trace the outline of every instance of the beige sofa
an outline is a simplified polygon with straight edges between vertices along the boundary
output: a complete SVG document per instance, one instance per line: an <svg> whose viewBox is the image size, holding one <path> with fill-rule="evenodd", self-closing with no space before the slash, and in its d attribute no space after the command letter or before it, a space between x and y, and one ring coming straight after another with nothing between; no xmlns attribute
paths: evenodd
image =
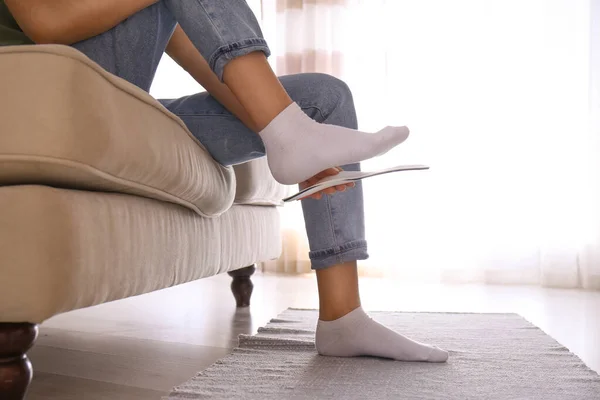
<svg viewBox="0 0 600 400"><path fill-rule="evenodd" d="M285 188L272 179L264 158L233 167L224 167L216 163L180 120L145 92L105 71L78 51L64 46L19 46L0 48L0 399L22 399L30 380L32 368L24 355L37 336L37 325L56 314L149 292L205 277L228 272L235 278L232 286L239 306L247 305L251 291L250 277L255 263L276 258L282 250L277 207L286 193Z"/></svg>

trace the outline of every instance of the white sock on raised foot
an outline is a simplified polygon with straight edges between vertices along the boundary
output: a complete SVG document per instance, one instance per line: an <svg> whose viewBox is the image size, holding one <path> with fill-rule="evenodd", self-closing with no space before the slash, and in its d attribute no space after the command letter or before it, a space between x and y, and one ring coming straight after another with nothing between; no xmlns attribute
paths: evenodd
<svg viewBox="0 0 600 400"><path fill-rule="evenodd" d="M296 103L292 103L269 123L259 134L264 142L271 172L278 182L289 185L302 182L320 172L329 168L363 161L383 154L406 140L409 134L408 127L387 127L375 133L368 133L333 125L321 124L308 117Z"/></svg>
<svg viewBox="0 0 600 400"><path fill-rule="evenodd" d="M448 352L434 346L425 344L415 341L395 332L373 320L359 307L342 317L333 321L318 321L316 336L316 347L319 354L327 356L349 357L362 356L371 356L394 359L401 361L444 362L448 359Z"/></svg>

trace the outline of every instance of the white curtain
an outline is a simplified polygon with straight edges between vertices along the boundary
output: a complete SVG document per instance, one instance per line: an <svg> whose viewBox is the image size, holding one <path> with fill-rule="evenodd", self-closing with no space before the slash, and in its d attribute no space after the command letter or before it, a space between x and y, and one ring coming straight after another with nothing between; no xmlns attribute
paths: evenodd
<svg viewBox="0 0 600 400"><path fill-rule="evenodd" d="M346 81L353 90L361 130L375 130L390 124L407 124L413 133L407 142L383 157L363 163L363 170L408 163L427 163L432 169L426 172L400 173L364 181L370 259L360 263L362 273L431 281L505 283L600 289L600 187L599 60L599 0L263 0L261 11L264 30L274 52L273 65L281 73L317 71L335 74ZM287 250L282 258L264 268L288 272L306 272L305 239L299 206L284 209Z"/></svg>

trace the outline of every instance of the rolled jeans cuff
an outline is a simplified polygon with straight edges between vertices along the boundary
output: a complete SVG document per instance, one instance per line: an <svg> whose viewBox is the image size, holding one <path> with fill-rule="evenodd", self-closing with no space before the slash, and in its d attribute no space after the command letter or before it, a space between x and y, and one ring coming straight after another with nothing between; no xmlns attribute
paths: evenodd
<svg viewBox="0 0 600 400"><path fill-rule="evenodd" d="M366 240L361 239L343 244L343 245L332 248L315 251L311 251L309 254L311 261L311 268L314 270L324 269L334 265L352 261L368 259L367 244Z"/></svg>
<svg viewBox="0 0 600 400"><path fill-rule="evenodd" d="M249 54L253 52L260 51L264 53L265 57L269 57L271 53L266 41L261 38L251 38L242 40L219 47L209 58L208 63L211 68L216 74L220 81L223 81L223 75L224 67L231 61L236 58Z"/></svg>

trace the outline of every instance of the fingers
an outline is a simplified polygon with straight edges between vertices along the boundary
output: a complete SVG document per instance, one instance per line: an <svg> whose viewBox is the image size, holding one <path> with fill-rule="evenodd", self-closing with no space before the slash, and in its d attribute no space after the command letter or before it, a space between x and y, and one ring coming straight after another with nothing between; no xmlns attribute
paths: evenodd
<svg viewBox="0 0 600 400"><path fill-rule="evenodd" d="M340 169L336 167L337 168L330 168L319 173L312 178L317 178L315 179L320 180L329 176L337 175L342 170Z"/></svg>
<svg viewBox="0 0 600 400"><path fill-rule="evenodd" d="M301 198L300 201L309 198L318 200L322 198L323 195L332 195L338 192L344 192L348 188L352 188L356 186L354 182L348 183L334 186L308 196ZM330 168L321 172L305 181L300 184L300 188L305 188L313 185L317 183L321 180L329 176L336 175L344 169L337 167L334 168Z"/></svg>
<svg viewBox="0 0 600 400"><path fill-rule="evenodd" d="M340 170L339 168L330 168L326 170L325 170L310 178L303 182L299 185L301 189L311 186L317 183L321 180L329 176L332 176L337 174L341 171Z"/></svg>
<svg viewBox="0 0 600 400"><path fill-rule="evenodd" d="M328 176L336 175L341 171L337 168L330 168L328 169L323 171L314 176L316 177L320 177L318 178L320 179L324 178Z"/></svg>
<svg viewBox="0 0 600 400"><path fill-rule="evenodd" d="M347 190L345 185L336 185L338 186L328 188L321 191L313 194L306 198L321 199L323 194L328 195L332 195L339 191L343 192L343 191Z"/></svg>

